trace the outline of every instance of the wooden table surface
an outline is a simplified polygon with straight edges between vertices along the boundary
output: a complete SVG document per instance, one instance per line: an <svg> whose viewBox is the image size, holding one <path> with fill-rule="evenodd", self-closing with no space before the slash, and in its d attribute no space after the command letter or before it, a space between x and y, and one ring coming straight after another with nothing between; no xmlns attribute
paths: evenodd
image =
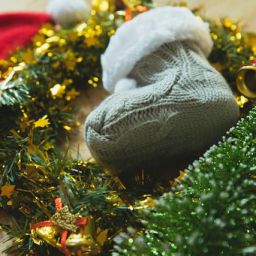
<svg viewBox="0 0 256 256"><path fill-rule="evenodd" d="M244 1L238 0L188 0L187 2L189 6L194 7L203 6L202 13L210 18L227 16L238 19L243 21L244 27L247 31L256 32L256 0L248 0ZM78 111L76 117L82 124L80 127L71 134L69 144L73 157L78 155L83 159L87 159L91 157L84 141L84 131L83 124L85 119L89 112L93 110L108 94L101 88L96 89L90 89L79 97L76 104ZM19 11L45 11L48 0L0 0L0 12ZM162 5L170 3L176 3L180 1L166 0L156 0L156 5ZM1 234L0 237L0 255L5 255L2 251L6 244L4 241L6 237L1 238ZM0 220L5 217L0 213Z"/></svg>

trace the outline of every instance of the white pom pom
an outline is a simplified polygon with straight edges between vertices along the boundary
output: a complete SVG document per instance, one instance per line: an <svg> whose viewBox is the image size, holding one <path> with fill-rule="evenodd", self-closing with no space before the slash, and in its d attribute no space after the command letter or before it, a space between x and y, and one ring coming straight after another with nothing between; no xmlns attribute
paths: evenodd
<svg viewBox="0 0 256 256"><path fill-rule="evenodd" d="M47 10L48 12L53 18L56 23L61 25L66 26L85 21L88 19L90 12L90 6L84 1L86 0L49 0L49 2Z"/></svg>
<svg viewBox="0 0 256 256"><path fill-rule="evenodd" d="M115 93L129 90L134 89L136 88L137 84L136 80L132 79L124 78L125 79L121 79L116 83L115 87L115 91L114 91Z"/></svg>

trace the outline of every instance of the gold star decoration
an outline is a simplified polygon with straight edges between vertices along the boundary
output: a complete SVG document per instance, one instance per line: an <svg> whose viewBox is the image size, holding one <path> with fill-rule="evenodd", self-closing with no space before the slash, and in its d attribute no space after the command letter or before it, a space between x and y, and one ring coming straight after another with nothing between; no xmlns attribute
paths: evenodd
<svg viewBox="0 0 256 256"><path fill-rule="evenodd" d="M237 96L236 98L236 102L240 108L243 108L244 106L249 100L245 97L241 95L242 96Z"/></svg>
<svg viewBox="0 0 256 256"><path fill-rule="evenodd" d="M96 45L97 41L98 40L94 37L89 37L85 39L85 41L88 47L90 47Z"/></svg>
<svg viewBox="0 0 256 256"><path fill-rule="evenodd" d="M34 122L34 127L36 128L38 127L43 128L49 126L50 123L48 117L47 119L47 115L45 115L45 116L41 118Z"/></svg>
<svg viewBox="0 0 256 256"><path fill-rule="evenodd" d="M64 206L63 208L54 214L51 218L51 220L54 224L55 225L63 229L70 230L68 231L76 232L78 227L75 224L76 220L79 218L79 214L73 214L69 211L68 206Z"/></svg>
<svg viewBox="0 0 256 256"><path fill-rule="evenodd" d="M60 98L65 94L66 86L64 85L57 84L53 86L50 90L51 94L54 99L56 98Z"/></svg>
<svg viewBox="0 0 256 256"><path fill-rule="evenodd" d="M2 185L1 192L1 196L5 196L9 198L13 193L15 189L15 185L4 185L3 187Z"/></svg>
<svg viewBox="0 0 256 256"><path fill-rule="evenodd" d="M66 97L65 97L67 101L73 100L74 99L81 94L75 89L73 87L71 90L67 92Z"/></svg>

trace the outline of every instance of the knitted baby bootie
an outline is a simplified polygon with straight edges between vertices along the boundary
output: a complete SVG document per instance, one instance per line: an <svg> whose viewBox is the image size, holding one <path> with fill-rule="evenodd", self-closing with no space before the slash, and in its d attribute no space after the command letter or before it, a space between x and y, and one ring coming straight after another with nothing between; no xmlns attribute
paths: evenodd
<svg viewBox="0 0 256 256"><path fill-rule="evenodd" d="M238 120L239 110L229 87L224 79L208 62L206 58L210 52L212 45L208 25L198 19L186 8L174 7L161 7L140 15L121 26L112 38L108 47L102 58L104 88L114 93L101 103L88 117L85 124L86 132L85 136L87 144L94 158L117 173L127 171L156 166L165 162L173 163L179 158L186 157L205 150L214 143Z"/></svg>

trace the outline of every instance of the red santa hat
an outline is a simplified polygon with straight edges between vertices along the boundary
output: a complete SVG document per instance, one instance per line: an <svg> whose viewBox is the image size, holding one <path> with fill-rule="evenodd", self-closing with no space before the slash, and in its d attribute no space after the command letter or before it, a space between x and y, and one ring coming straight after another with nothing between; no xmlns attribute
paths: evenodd
<svg viewBox="0 0 256 256"><path fill-rule="evenodd" d="M59 24L63 26L71 25L73 23L79 22L87 20L90 12L90 8L87 3L83 0L49 0L47 12L43 13L0 13L0 59L8 57L9 53L19 47L27 45L43 24L48 23L54 23Z"/></svg>

